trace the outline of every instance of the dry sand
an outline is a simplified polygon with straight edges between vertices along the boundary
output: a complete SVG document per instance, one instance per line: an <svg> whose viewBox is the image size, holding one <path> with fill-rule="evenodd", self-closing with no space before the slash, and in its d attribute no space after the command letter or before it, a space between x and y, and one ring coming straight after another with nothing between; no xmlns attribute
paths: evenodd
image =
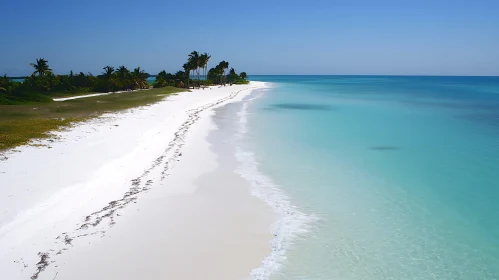
<svg viewBox="0 0 499 280"><path fill-rule="evenodd" d="M264 87L264 83L253 83L249 85L215 88L184 93L148 107L130 110L125 113L109 115L60 133L61 140L49 144L51 148L22 147L9 155L9 159L0 163L0 277L6 279L78 279L245 279L270 251L272 211L265 203L250 195L247 182L234 173L234 159L231 152L215 153L216 145L211 148L206 136L215 128L211 116L215 107L241 99L254 89Z"/></svg>

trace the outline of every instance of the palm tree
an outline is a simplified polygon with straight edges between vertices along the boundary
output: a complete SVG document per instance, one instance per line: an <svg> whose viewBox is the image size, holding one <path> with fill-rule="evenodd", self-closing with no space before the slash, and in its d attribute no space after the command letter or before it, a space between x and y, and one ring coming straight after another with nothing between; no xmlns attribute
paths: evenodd
<svg viewBox="0 0 499 280"><path fill-rule="evenodd" d="M114 86L114 82L113 75L115 71L115 68L111 66L106 66L102 68L104 71L101 76L105 79L105 85L103 85L102 90L105 90L106 92L111 91L115 92L114 91L115 87Z"/></svg>
<svg viewBox="0 0 499 280"><path fill-rule="evenodd" d="M196 75L196 71L197 65L195 61L188 61L189 67L191 69L192 73L191 75L193 76L193 80L194 80Z"/></svg>
<svg viewBox="0 0 499 280"><path fill-rule="evenodd" d="M207 79L206 74L207 69L208 65L208 62L211 57L212 56L208 55L205 51L205 53L200 55L200 61L199 65L203 70L203 75L205 80Z"/></svg>
<svg viewBox="0 0 499 280"><path fill-rule="evenodd" d="M217 80L218 75L217 68L216 66L215 68L213 68L209 69L208 73L207 74L207 79L209 79L215 84Z"/></svg>
<svg viewBox="0 0 499 280"><path fill-rule="evenodd" d="M133 86L138 88L143 89L148 87L147 80L147 78L150 76L138 67L134 69L134 70L131 74L131 78Z"/></svg>
<svg viewBox="0 0 499 280"><path fill-rule="evenodd" d="M229 65L229 62L223 61L221 62L220 62L218 66L217 65L219 72L220 70L221 78L221 84L223 84L225 86L224 80L223 79L225 75L225 70L228 69Z"/></svg>
<svg viewBox="0 0 499 280"><path fill-rule="evenodd" d="M188 72L182 71L177 71L173 76L174 83L177 84L181 81L185 80L186 76L187 76Z"/></svg>
<svg viewBox="0 0 499 280"><path fill-rule="evenodd" d="M118 67L118 70L117 68L116 73L119 79L122 80L126 79L130 73L130 72L126 67L122 65L123 66Z"/></svg>
<svg viewBox="0 0 499 280"><path fill-rule="evenodd" d="M131 86L129 78L130 78L130 72L126 67L122 65L116 70L116 74L119 82L120 84L120 88L123 89L129 89Z"/></svg>
<svg viewBox="0 0 499 280"><path fill-rule="evenodd" d="M39 76L43 76L48 73L52 71L52 69L50 69L48 65L48 61L43 58L39 58L41 59L36 59L36 63L29 64L35 68L35 70L32 75L35 76L37 73Z"/></svg>
<svg viewBox="0 0 499 280"><path fill-rule="evenodd" d="M232 83L236 82L239 77L236 72L234 68L231 68L229 72L228 78L230 83L232 84Z"/></svg>
<svg viewBox="0 0 499 280"><path fill-rule="evenodd" d="M208 74L206 73L208 69L208 63L211 57L211 55L210 55L206 53L205 52L206 57L205 70L205 76Z"/></svg>
<svg viewBox="0 0 499 280"><path fill-rule="evenodd" d="M248 78L248 77L246 72L241 72L240 75L241 78L244 79Z"/></svg>
<svg viewBox="0 0 499 280"><path fill-rule="evenodd" d="M215 72L218 77L219 75L219 83L221 86L223 82L223 78L224 70L222 64L223 63L219 63L215 68Z"/></svg>
<svg viewBox="0 0 499 280"><path fill-rule="evenodd" d="M197 51L193 51L189 56L188 63L191 64L191 70L195 70L196 74L197 74L198 84L199 85L200 76L199 75L200 60L200 56L198 52Z"/></svg>
<svg viewBox="0 0 499 280"><path fill-rule="evenodd" d="M103 76L109 80L112 76L112 74L113 74L115 70L114 67L110 66L105 66L103 69L104 71L102 75Z"/></svg>
<svg viewBox="0 0 499 280"><path fill-rule="evenodd" d="M166 79L167 73L165 70L163 70L157 74L157 77L162 77Z"/></svg>
<svg viewBox="0 0 499 280"><path fill-rule="evenodd" d="M204 54L199 55L199 66L202 71L203 69L203 73L204 72L206 61L205 63L206 59L206 53Z"/></svg>
<svg viewBox="0 0 499 280"><path fill-rule="evenodd" d="M190 76L191 66L191 64L190 63L184 63L183 67L185 72L187 76L187 88L191 87L189 85Z"/></svg>
<svg viewBox="0 0 499 280"><path fill-rule="evenodd" d="M159 88L159 87L163 87L167 85L167 74L165 70L163 70L157 74L155 84L154 82L154 87Z"/></svg>

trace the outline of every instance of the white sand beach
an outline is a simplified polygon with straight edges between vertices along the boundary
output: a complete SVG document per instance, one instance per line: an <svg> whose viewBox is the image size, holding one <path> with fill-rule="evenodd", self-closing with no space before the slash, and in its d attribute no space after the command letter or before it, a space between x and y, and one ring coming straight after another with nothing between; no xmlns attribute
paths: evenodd
<svg viewBox="0 0 499 280"><path fill-rule="evenodd" d="M232 158L231 154L215 153L206 138L215 127L211 118L214 108L244 98L254 89L265 87L265 83L251 82L251 84L220 87L181 93L150 106L132 109L122 113L108 114L57 134L57 140L43 140L40 147L22 146L5 155L9 158L0 162L0 278L12 280L23 279L210 279L250 279L250 274L271 251L271 226L274 220L272 209L263 202L250 194L248 183L230 168L221 168L219 161L222 157Z"/></svg>

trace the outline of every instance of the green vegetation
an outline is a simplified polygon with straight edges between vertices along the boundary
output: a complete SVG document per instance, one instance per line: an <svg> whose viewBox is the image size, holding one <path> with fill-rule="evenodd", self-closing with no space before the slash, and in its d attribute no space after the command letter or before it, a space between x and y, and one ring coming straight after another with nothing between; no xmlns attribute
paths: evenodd
<svg viewBox="0 0 499 280"><path fill-rule="evenodd" d="M183 69L173 74L162 71L158 74L154 83L148 83L147 79L150 75L138 67L131 71L124 66L115 67L109 66L103 67L103 72L96 77L90 73L86 74L82 72L75 74L71 71L69 75L55 75L49 66L48 61L43 58L36 59L35 63L30 64L34 70L31 76L25 78L23 82L16 82L6 76L0 77L0 105L14 105L34 103L46 103L53 102L52 97L72 96L97 92L110 92L149 88L152 84L154 88L169 86L184 88L208 86L212 85L241 84L247 83L247 74L243 71L239 76L232 67L226 76L226 72L229 67L229 62L222 61L215 68L207 69L211 56L206 53L201 54L194 50L188 56L187 62L183 65Z"/></svg>
<svg viewBox="0 0 499 280"><path fill-rule="evenodd" d="M84 94L92 92L114 92L118 90L128 90L149 88L146 79L150 76L138 67L131 72L125 66L121 66L115 71L114 67L108 66L104 67L104 72L100 75L96 77L91 74L85 74L81 72L75 76L72 70L69 75L55 75L49 67L47 59L39 58L36 62L31 64L35 70L31 76L25 78L24 83L14 82L9 78L5 76L0 78L0 104L5 105L15 105L28 103L51 102L53 97Z"/></svg>
<svg viewBox="0 0 499 280"><path fill-rule="evenodd" d="M172 87L162 87L164 88L132 92L128 92L70 100L62 102L58 102L31 104L26 104L13 106L7 105L0 105L0 151L6 149L11 148L28 143L31 139L51 137L50 131L57 130L69 126L78 121L82 121L105 113L127 109L139 106L149 105L158 101L171 94L183 91L183 89Z"/></svg>
<svg viewBox="0 0 499 280"><path fill-rule="evenodd" d="M214 85L226 85L226 83L233 84L246 84L250 82L246 80L248 77L245 71L238 75L233 67L226 76L226 71L229 67L229 62L223 61L218 64L215 68L212 68L207 71L211 56L206 53L201 54L197 51L193 51L188 56L188 61L182 65L183 71L181 70L174 74L168 73L164 70L158 73L154 87L159 88L167 85L181 87L198 87Z"/></svg>
<svg viewBox="0 0 499 280"><path fill-rule="evenodd" d="M114 67L109 65L104 67L102 73L98 76L83 73L75 74L71 71L68 75L56 75L49 66L48 61L43 58L36 59L35 63L30 64L34 70L31 76L25 77L23 82L16 82L6 76L0 77L0 151L23 144L28 143L30 139L51 137L50 131L66 127L76 122L97 116L103 113L126 109L138 106L148 105L160 100L169 94L182 91L182 88L198 87L199 88L212 85L241 84L248 83L246 73L237 74L233 67L226 75L229 63L225 61L220 62L215 68L207 69L211 55L194 51L188 55L188 61L183 65L183 69L173 74L162 71L156 76L156 81L152 84L148 83L147 79L150 75L138 67L131 71L125 66ZM57 102L52 101L54 97L65 97L100 92L115 92L124 91L122 93ZM130 91L136 89L149 89L144 91Z"/></svg>

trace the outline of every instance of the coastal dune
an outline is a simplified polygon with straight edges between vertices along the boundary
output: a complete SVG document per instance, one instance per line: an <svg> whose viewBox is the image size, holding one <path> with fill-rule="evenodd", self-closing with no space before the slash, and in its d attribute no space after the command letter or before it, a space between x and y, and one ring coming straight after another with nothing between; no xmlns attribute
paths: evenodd
<svg viewBox="0 0 499 280"><path fill-rule="evenodd" d="M211 118L213 109L229 102L241 100L254 89L265 87L265 83L251 82L250 84L195 90L170 97L150 106L132 109L122 113L106 115L58 133L56 140L44 140L41 147L25 146L7 154L8 159L0 162L0 253L0 269L2 278L11 279L163 279L247 279L251 271L270 253L271 227L274 213L265 203L250 195L248 184L230 168L220 167L220 159L233 157L230 153L216 154L207 139L211 131L216 129Z"/></svg>

